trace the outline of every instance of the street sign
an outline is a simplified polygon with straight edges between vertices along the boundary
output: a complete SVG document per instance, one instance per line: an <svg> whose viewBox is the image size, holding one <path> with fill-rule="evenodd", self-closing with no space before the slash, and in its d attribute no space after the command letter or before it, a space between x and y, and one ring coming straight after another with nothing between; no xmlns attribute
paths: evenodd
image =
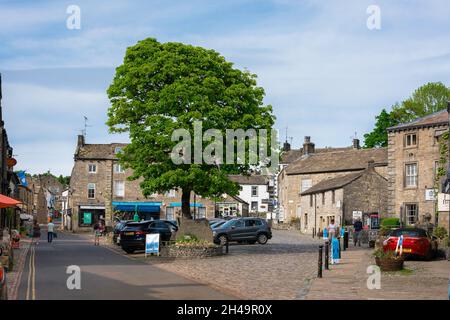
<svg viewBox="0 0 450 320"><path fill-rule="evenodd" d="M160 234L158 233L156 234L146 234L146 238L145 253L146 257L148 253L157 253L159 256L159 248Z"/></svg>

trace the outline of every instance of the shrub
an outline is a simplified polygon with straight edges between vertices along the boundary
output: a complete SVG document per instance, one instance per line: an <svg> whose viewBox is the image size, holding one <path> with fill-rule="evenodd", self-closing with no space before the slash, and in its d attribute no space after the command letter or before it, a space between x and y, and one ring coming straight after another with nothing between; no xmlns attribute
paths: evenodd
<svg viewBox="0 0 450 320"><path fill-rule="evenodd" d="M436 227L433 233L433 235L437 237L437 238L442 240L443 239L447 236L447 230L443 227Z"/></svg>
<svg viewBox="0 0 450 320"><path fill-rule="evenodd" d="M400 226L400 219L398 218L385 218L381 219L381 226L384 227L396 227Z"/></svg>
<svg viewBox="0 0 450 320"><path fill-rule="evenodd" d="M195 235L191 234L184 234L176 239L176 243L178 244L187 243L194 243L199 242L198 238Z"/></svg>

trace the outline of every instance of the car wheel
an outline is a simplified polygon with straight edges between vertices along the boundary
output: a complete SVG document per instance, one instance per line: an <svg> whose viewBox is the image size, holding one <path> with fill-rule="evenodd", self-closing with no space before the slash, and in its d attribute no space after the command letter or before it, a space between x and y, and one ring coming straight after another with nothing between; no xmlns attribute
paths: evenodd
<svg viewBox="0 0 450 320"><path fill-rule="evenodd" d="M219 244L223 246L227 244L228 240L226 236L227 235L222 235L217 239L219 240Z"/></svg>
<svg viewBox="0 0 450 320"><path fill-rule="evenodd" d="M268 238L266 234L259 234L257 238L258 243L261 244L266 244L268 240Z"/></svg>
<svg viewBox="0 0 450 320"><path fill-rule="evenodd" d="M425 259L426 261L430 261L432 260L434 256L432 247L430 245L430 249L429 247L426 257L425 255Z"/></svg>

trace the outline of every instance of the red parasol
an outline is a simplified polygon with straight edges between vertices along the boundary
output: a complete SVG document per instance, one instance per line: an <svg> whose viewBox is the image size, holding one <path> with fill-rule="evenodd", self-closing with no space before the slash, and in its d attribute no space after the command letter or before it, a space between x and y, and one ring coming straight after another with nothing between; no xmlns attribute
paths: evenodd
<svg viewBox="0 0 450 320"><path fill-rule="evenodd" d="M0 194L0 208L4 208L13 207L19 204L21 204L21 202L11 198L4 195Z"/></svg>

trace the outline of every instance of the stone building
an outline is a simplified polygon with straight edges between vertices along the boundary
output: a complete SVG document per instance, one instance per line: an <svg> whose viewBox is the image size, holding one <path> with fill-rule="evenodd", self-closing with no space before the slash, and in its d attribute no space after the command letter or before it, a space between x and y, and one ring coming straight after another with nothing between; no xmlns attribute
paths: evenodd
<svg viewBox="0 0 450 320"><path fill-rule="evenodd" d="M74 230L92 227L101 217L105 219L107 225L112 225L115 219L132 219L136 212L141 219L163 219L174 220L181 215L181 191L172 189L164 194L153 194L147 197L142 194L140 186L142 179L132 180L127 179L132 175L132 169L123 169L118 162L117 155L126 145L121 143L99 144L86 144L84 136L79 135L74 158L74 166L72 170L69 189L65 193L65 211L71 213L67 220ZM193 194L192 193L190 203L192 217L196 219L214 217L218 215L248 215L248 203L238 197L223 195L222 199L215 201Z"/></svg>
<svg viewBox="0 0 450 320"><path fill-rule="evenodd" d="M377 173L376 178L367 178L370 181L381 180L377 178L387 177L387 148L371 149L360 149L358 139L353 140L353 146L344 148L330 148L316 149L310 138L306 137L301 157L287 165L279 174L279 202L285 218L284 222L288 222L294 219L299 219L302 230L307 233L311 233L314 227L318 230L320 226L334 217L337 223L342 223L343 217L348 223L349 215L344 211L356 206L356 202L349 203L347 208L343 207L344 202L351 193L351 188L359 183L363 183L367 177L374 177L372 171ZM364 182L368 189L367 192L375 192L381 196L381 186L374 182L368 184ZM361 207L365 214L372 212L383 210L383 205ZM310 189L317 187L318 192L305 193ZM372 163L369 169L368 162Z"/></svg>
<svg viewBox="0 0 450 320"><path fill-rule="evenodd" d="M439 138L448 128L448 110L443 110L415 120L411 122L397 125L388 129L388 188L389 192L388 205L388 213L395 217L399 217L404 225L413 225L421 221L429 213L432 217L432 223L448 226L448 213L443 213L438 220L436 213L438 209L435 193L439 187L439 183L436 183L435 179L440 157L439 146Z"/></svg>
<svg viewBox="0 0 450 320"><path fill-rule="evenodd" d="M33 214L39 223L46 223L49 214L54 214L55 212L60 212L62 208L61 197L64 187L58 180L58 179L49 173L26 177L28 186L33 191Z"/></svg>

